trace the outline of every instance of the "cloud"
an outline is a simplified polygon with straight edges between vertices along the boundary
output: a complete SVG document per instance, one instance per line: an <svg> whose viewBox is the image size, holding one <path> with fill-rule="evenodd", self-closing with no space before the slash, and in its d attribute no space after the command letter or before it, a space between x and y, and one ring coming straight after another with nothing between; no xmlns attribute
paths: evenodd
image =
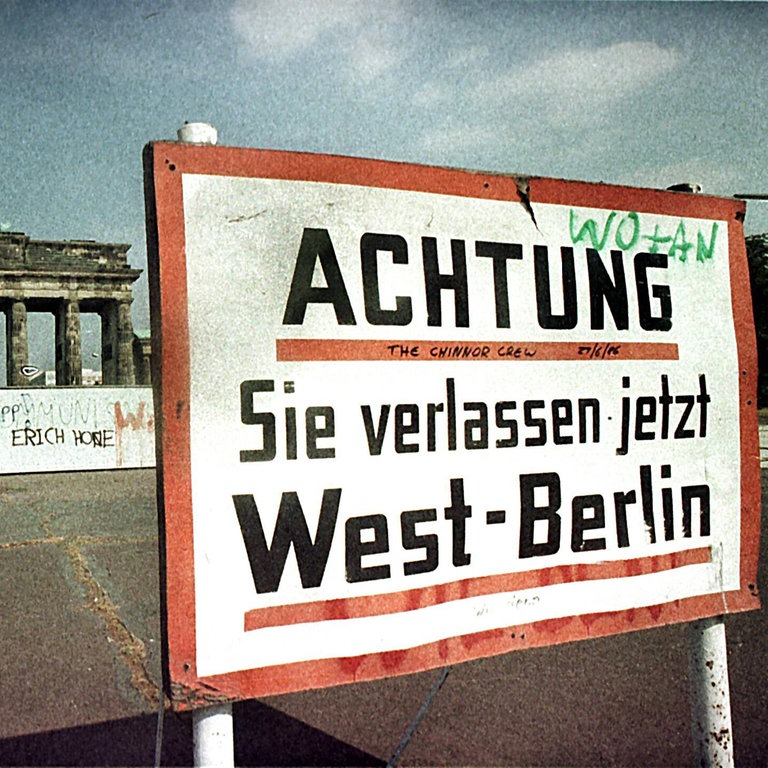
<svg viewBox="0 0 768 768"><path fill-rule="evenodd" d="M427 131L423 136L420 145L422 149L437 156L472 150L490 143L495 143L498 139L497 131L493 127L481 126L457 126L450 128L439 128Z"/></svg>
<svg viewBox="0 0 768 768"><path fill-rule="evenodd" d="M662 47L653 42L629 41L602 47L574 47L543 58L518 59L500 71L490 67L485 50L476 47L457 52L442 75L425 82L415 96L415 103L435 109L452 109L455 116L457 94L465 95L460 107L462 118L454 120L450 130L426 130L420 140L420 147L427 152L463 153L472 148L481 157L497 151L499 147L514 147L516 151L541 151L540 140L551 129L568 133L571 148L578 146L585 129L590 128L589 144L594 147L597 140L616 141L621 129L616 113L683 64L686 58L676 49ZM447 86L457 63L462 70L461 83Z"/></svg>
<svg viewBox="0 0 768 768"><path fill-rule="evenodd" d="M346 55L344 66L346 74L354 79L358 79L367 82L372 80L396 67L401 58L398 48L391 43L383 43L376 30L361 30L357 35L350 39L342 49Z"/></svg>
<svg viewBox="0 0 768 768"><path fill-rule="evenodd" d="M426 108L437 107L442 104L448 103L453 96L450 86L433 81L428 83L425 87L419 89L414 92L411 98L412 104L420 108Z"/></svg>
<svg viewBox="0 0 768 768"><path fill-rule="evenodd" d="M366 13L364 5L353 0L263 0L237 0L231 10L230 19L235 30L253 57L274 61L283 61L312 46L324 33L342 28L359 28Z"/></svg>
<svg viewBox="0 0 768 768"><path fill-rule="evenodd" d="M460 49L449 51L446 62L449 69L460 69L475 65L486 60L490 54L489 49L483 45L472 45Z"/></svg>
<svg viewBox="0 0 768 768"><path fill-rule="evenodd" d="M626 99L675 69L684 59L681 53L673 48L665 49L652 42L627 41L600 48L583 48L564 51L542 60L532 62L523 67L512 69L480 86L477 93L480 99L496 104L520 100L546 106L562 117L574 116L583 111L599 108Z"/></svg>
<svg viewBox="0 0 768 768"><path fill-rule="evenodd" d="M306 53L331 53L338 58L338 71L350 78L366 82L394 68L401 57L400 35L396 32L406 26L413 15L407 2L396 1L369 3L358 0L236 0L230 12L230 23L249 58L274 64L282 64Z"/></svg>

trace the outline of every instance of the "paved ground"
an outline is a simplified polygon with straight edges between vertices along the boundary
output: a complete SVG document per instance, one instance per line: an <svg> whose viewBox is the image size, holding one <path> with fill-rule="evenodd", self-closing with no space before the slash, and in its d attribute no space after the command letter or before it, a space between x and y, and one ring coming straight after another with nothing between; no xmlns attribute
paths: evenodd
<svg viewBox="0 0 768 768"><path fill-rule="evenodd" d="M160 671L156 520L153 470L0 477L0 765L152 765L155 747ZM454 666L403 755L399 765L578 766L686 766L692 763L689 717L686 628L678 626L524 652ZM236 756L239 765L352 766L385 765L439 675L435 671L405 677L247 702L235 706ZM727 618L735 747L738 766L768 765L768 610ZM189 765L192 759L190 718L168 713L163 726L163 765ZM768 554L764 541L760 583L765 585Z"/></svg>

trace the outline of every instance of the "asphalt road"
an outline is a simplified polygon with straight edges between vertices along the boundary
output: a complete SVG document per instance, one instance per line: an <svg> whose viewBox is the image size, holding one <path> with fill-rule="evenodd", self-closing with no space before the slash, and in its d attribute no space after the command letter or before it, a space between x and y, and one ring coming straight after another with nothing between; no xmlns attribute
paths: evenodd
<svg viewBox="0 0 768 768"><path fill-rule="evenodd" d="M160 625L154 470L0 476L0 765L153 765L160 700ZM680 625L522 652L453 666L401 757L398 765L489 766L687 766L693 763L688 686L687 627ZM235 704L235 757L240 766L361 766L386 765L441 673L432 672ZM735 753L738 766L768 765L768 613L765 609L726 617ZM191 716L167 713L162 723L162 764L189 765L192 761ZM759 584L765 585L768 554L763 541Z"/></svg>

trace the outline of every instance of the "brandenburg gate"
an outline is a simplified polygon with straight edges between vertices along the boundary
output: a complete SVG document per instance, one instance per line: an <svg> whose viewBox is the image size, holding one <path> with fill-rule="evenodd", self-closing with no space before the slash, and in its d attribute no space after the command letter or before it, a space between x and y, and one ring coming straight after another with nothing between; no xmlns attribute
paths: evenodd
<svg viewBox="0 0 768 768"><path fill-rule="evenodd" d="M95 312L101 316L102 384L135 384L133 356L134 335L131 317L132 285L142 271L131 268L127 259L129 245L96 243L92 241L38 241L18 232L0 232L0 308L6 315L6 386L28 386L28 358L27 316L29 312L49 312L55 316L55 370L57 386L82 384L82 359L80 329L80 312Z"/></svg>

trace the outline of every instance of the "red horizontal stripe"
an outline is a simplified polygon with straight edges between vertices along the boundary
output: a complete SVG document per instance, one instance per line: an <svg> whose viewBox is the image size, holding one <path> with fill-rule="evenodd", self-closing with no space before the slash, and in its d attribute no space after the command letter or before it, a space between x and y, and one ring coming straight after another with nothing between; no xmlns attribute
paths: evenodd
<svg viewBox="0 0 768 768"><path fill-rule="evenodd" d="M245 632L265 627L364 617L405 612L445 603L479 596L518 591L557 584L619 578L655 573L685 566L710 562L710 548L704 547L664 555L600 563L558 566L528 572L481 577L400 592L255 609L247 612L244 618Z"/></svg>
<svg viewBox="0 0 768 768"><path fill-rule="evenodd" d="M674 343L628 342L536 342L514 341L449 341L427 340L360 340L280 338L276 340L276 357L278 362L301 361L456 361L510 361L633 360L678 360L678 345Z"/></svg>

